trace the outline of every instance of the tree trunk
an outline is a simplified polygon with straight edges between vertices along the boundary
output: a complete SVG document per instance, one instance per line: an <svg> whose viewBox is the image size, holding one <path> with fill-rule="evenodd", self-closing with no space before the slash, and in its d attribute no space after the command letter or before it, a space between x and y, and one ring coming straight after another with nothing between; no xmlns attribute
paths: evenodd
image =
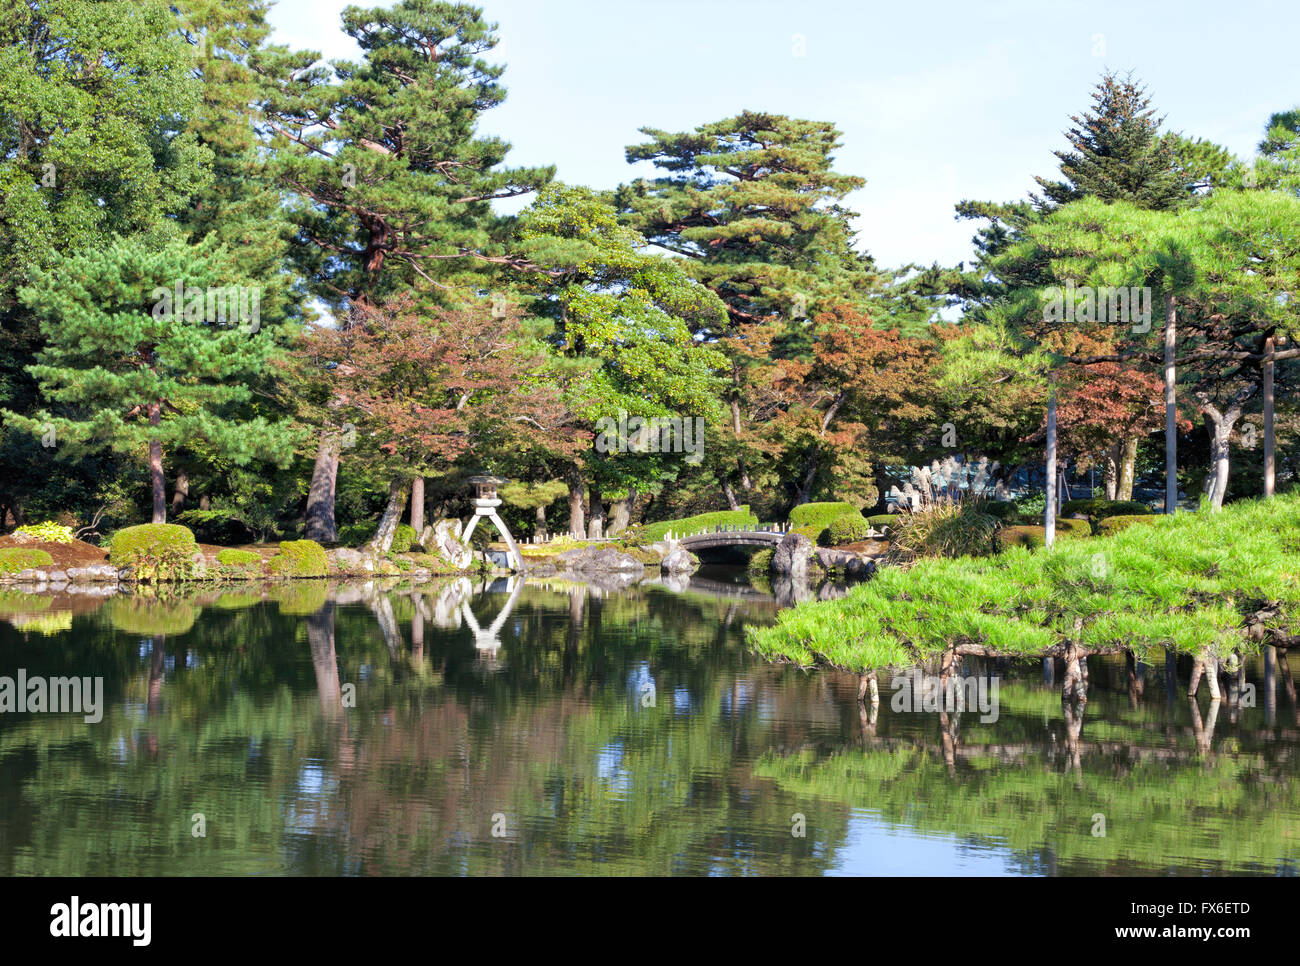
<svg viewBox="0 0 1300 966"><path fill-rule="evenodd" d="M337 543L337 531L334 514L336 485L341 447L341 440L337 429L327 426L322 432L308 493L305 521L305 538L324 544Z"/></svg>
<svg viewBox="0 0 1300 966"><path fill-rule="evenodd" d="M173 494L172 507L172 513L173 517L177 516L183 511L186 500L189 494L189 481L187 473L183 470L178 472Z"/></svg>
<svg viewBox="0 0 1300 966"><path fill-rule="evenodd" d="M1166 318L1164 346L1165 404L1166 418L1165 439L1166 461L1166 485L1165 514L1176 514L1178 489L1177 470L1177 437L1175 349L1176 345L1176 307L1173 295L1169 293L1166 297Z"/></svg>
<svg viewBox="0 0 1300 966"><path fill-rule="evenodd" d="M539 540L546 540L548 532L547 529L546 506L539 505L535 509L535 525L534 536Z"/></svg>
<svg viewBox="0 0 1300 966"><path fill-rule="evenodd" d="M425 510L425 478L416 476L411 483L410 508L410 526L416 531L417 540L424 528Z"/></svg>
<svg viewBox="0 0 1300 966"><path fill-rule="evenodd" d="M1121 444L1117 443L1105 450L1104 465L1103 471L1106 500L1117 500L1119 470L1118 470L1121 459Z"/></svg>
<svg viewBox="0 0 1300 966"><path fill-rule="evenodd" d="M1265 342L1265 355L1262 375L1264 451L1264 495L1267 499L1275 494L1275 392L1274 387L1275 353L1276 341L1271 335Z"/></svg>
<svg viewBox="0 0 1300 966"><path fill-rule="evenodd" d="M167 512L162 444L160 439L155 436L149 442L149 458L153 497L152 522L158 524L166 522ZM150 425L157 428L160 424L161 404L156 402L148 405L148 413Z"/></svg>
<svg viewBox="0 0 1300 966"><path fill-rule="evenodd" d="M634 488L629 488L627 495L622 499L612 502L610 510L610 520L607 532L611 536L619 533L626 529L630 524L632 505L636 498L636 492Z"/></svg>
<svg viewBox="0 0 1300 966"><path fill-rule="evenodd" d="M368 549L375 553L384 554L389 552L396 529L400 521L403 510L406 506L411 484L410 480L396 479L390 483L389 498L375 534L367 545Z"/></svg>
<svg viewBox="0 0 1300 966"><path fill-rule="evenodd" d="M1222 414L1212 407L1204 410L1211 429L1210 448L1211 452L1210 469L1206 482L1206 491L1210 498L1212 508L1218 511L1222 506L1229 477L1229 441L1233 427L1241 411L1235 407Z"/></svg>
<svg viewBox="0 0 1300 966"><path fill-rule="evenodd" d="M723 491L730 510L735 511L740 510L741 505L737 499L734 489L729 481L723 481Z"/></svg>
<svg viewBox="0 0 1300 966"><path fill-rule="evenodd" d="M601 491L597 485L593 484L589 487L589 505L590 519L588 531L589 539L599 539L603 537L605 517Z"/></svg>
<svg viewBox="0 0 1300 966"><path fill-rule="evenodd" d="M1057 468L1057 400L1054 386L1048 404L1046 440L1046 455L1045 546L1049 548L1053 545L1055 538L1055 521L1057 514L1056 490Z"/></svg>
<svg viewBox="0 0 1300 966"><path fill-rule="evenodd" d="M1135 467L1139 441L1137 437L1127 437L1119 443L1120 455L1120 460L1115 499L1123 501L1132 501L1135 476Z"/></svg>
<svg viewBox="0 0 1300 966"><path fill-rule="evenodd" d="M567 482L569 486L569 531L571 536L577 539L581 539L585 533L585 521L583 501L584 493L584 486L579 472L575 466L570 471Z"/></svg>

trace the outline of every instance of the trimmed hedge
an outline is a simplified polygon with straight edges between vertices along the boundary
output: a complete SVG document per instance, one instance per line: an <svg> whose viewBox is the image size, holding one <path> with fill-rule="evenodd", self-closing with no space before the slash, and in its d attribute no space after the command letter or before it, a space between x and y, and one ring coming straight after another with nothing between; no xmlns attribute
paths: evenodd
<svg viewBox="0 0 1300 966"><path fill-rule="evenodd" d="M281 541L278 553L267 562L268 569L274 574L291 577L324 577L328 571L328 560L324 548L313 540Z"/></svg>
<svg viewBox="0 0 1300 966"><path fill-rule="evenodd" d="M242 550L234 548L227 548L218 552L216 556L217 562L222 565L236 567L260 566L262 559L261 555L253 551Z"/></svg>
<svg viewBox="0 0 1300 966"><path fill-rule="evenodd" d="M717 526L748 526L757 525L758 520L746 504L738 510L718 511L700 514L681 519L662 521L646 525L634 531L634 536L629 537L643 543L651 543L663 539L670 530L675 534L686 534L710 530Z"/></svg>
<svg viewBox="0 0 1300 966"><path fill-rule="evenodd" d="M847 544L866 539L870 533L871 525L859 512L845 514L835 518L827 528L824 535L828 544L832 546Z"/></svg>
<svg viewBox="0 0 1300 966"><path fill-rule="evenodd" d="M134 577L140 580L182 580L191 578L203 569L193 532L187 527L175 524L154 524L150 523L123 528L112 535L110 546L110 562L116 567L129 567Z"/></svg>
<svg viewBox="0 0 1300 966"><path fill-rule="evenodd" d="M53 565L53 558L46 551L34 548L13 547L0 549L0 574L16 574L28 569Z"/></svg>
<svg viewBox="0 0 1300 966"><path fill-rule="evenodd" d="M1108 536L1118 533L1134 524L1143 523L1150 524L1160 517L1149 512L1145 514L1123 515L1110 516L1099 521L1097 531L1099 536Z"/></svg>
<svg viewBox="0 0 1300 966"><path fill-rule="evenodd" d="M861 512L851 504L843 502L814 502L797 505L789 511L788 521L793 528L816 527L817 533L828 528L834 520L844 515L855 514L861 517Z"/></svg>

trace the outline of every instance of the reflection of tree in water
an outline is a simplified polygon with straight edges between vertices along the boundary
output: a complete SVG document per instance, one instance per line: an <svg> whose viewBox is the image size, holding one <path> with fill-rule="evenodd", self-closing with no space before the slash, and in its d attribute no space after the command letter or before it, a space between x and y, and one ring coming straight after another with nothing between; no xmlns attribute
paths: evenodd
<svg viewBox="0 0 1300 966"><path fill-rule="evenodd" d="M819 797L865 811L886 825L952 835L960 841L1009 849L1026 871L1071 873L1272 872L1294 870L1300 851L1292 831L1300 811L1300 762L1291 753L1300 731L1275 728L1263 709L1234 708L1242 727L1222 734L1230 703L1180 695L1172 705L1159 700L1131 707L1127 688L1092 692L1093 702L1065 699L1056 690L1022 681L1002 682L997 725L978 724L978 713L901 714L859 703L859 739L851 744L772 750L754 768L793 794ZM1105 816L1106 836L1092 835L1096 814Z"/></svg>

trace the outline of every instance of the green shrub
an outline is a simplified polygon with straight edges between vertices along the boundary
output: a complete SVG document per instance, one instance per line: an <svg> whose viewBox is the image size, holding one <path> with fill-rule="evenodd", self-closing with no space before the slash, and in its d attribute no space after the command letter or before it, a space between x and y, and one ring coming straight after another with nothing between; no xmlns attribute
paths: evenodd
<svg viewBox="0 0 1300 966"><path fill-rule="evenodd" d="M1145 514L1121 515L1111 516L1099 521L1097 532L1099 536L1110 536L1120 532L1133 524L1144 523L1150 524L1159 519L1158 515L1151 514L1149 511Z"/></svg>
<svg viewBox="0 0 1300 966"><path fill-rule="evenodd" d="M748 506L743 506L739 510L715 511L675 520L662 521L645 525L636 531L635 536L641 543L649 543L662 540L670 530L675 535L709 531L718 526L752 526L758 523L757 517L751 512Z"/></svg>
<svg viewBox="0 0 1300 966"><path fill-rule="evenodd" d="M267 563L268 569L274 574L291 577L322 577L328 573L328 561L324 548L313 540L282 541L277 552Z"/></svg>
<svg viewBox="0 0 1300 966"><path fill-rule="evenodd" d="M415 565L409 558L403 557L390 552L387 559L401 572L408 572L413 570Z"/></svg>
<svg viewBox="0 0 1300 966"><path fill-rule="evenodd" d="M1072 538L1087 537L1092 535L1092 528L1090 523L1086 520L1070 519L1060 517L1056 519L1056 538Z"/></svg>
<svg viewBox="0 0 1300 966"><path fill-rule="evenodd" d="M1065 501L1059 510L1062 517L1069 517L1082 513L1094 522L1114 516L1123 515L1146 515L1151 513L1150 507L1136 501L1123 501L1095 498Z"/></svg>
<svg viewBox="0 0 1300 966"><path fill-rule="evenodd" d="M1023 547L1031 549L1039 548L1045 546L1045 527L1029 525L1014 525L1000 528L995 534L995 538L1000 548L1004 550L1013 547Z"/></svg>
<svg viewBox="0 0 1300 966"><path fill-rule="evenodd" d="M866 518L869 525L879 531L891 531L897 524L901 514L877 514Z"/></svg>
<svg viewBox="0 0 1300 966"><path fill-rule="evenodd" d="M985 500L980 502L979 507L981 511L1002 521L1009 521L1019 516L1021 512L1016 503L1009 501Z"/></svg>
<svg viewBox="0 0 1300 966"><path fill-rule="evenodd" d="M977 502L963 501L958 503L937 503L900 518L891 534L890 556L893 561L905 563L920 558L974 556L989 556L994 550L993 536L998 527L997 519L981 511Z"/></svg>
<svg viewBox="0 0 1300 966"><path fill-rule="evenodd" d="M413 527L407 524L397 524L390 549L390 553L405 553L410 551L418 539L418 535Z"/></svg>
<svg viewBox="0 0 1300 966"><path fill-rule="evenodd" d="M244 568L252 566L260 566L262 559L261 555L253 551L242 550L233 548L226 548L217 553L216 558L219 564L226 566Z"/></svg>
<svg viewBox="0 0 1300 966"><path fill-rule="evenodd" d="M860 511L851 504L843 502L813 502L799 505L791 509L788 520L792 527L816 527L818 533L828 528L833 521L839 517L850 514L861 516Z"/></svg>
<svg viewBox="0 0 1300 966"><path fill-rule="evenodd" d="M72 528L52 521L47 521L37 524L25 524L14 531L15 535L24 534L42 542L49 542L65 544L74 542L75 538Z"/></svg>
<svg viewBox="0 0 1300 966"><path fill-rule="evenodd" d="M53 565L53 559L46 551L34 548L12 547L10 548L0 548L0 574L15 574L27 569Z"/></svg>
<svg viewBox="0 0 1300 966"><path fill-rule="evenodd" d="M373 523L353 523L342 526L337 529L337 545L349 548L358 548L364 545L376 531Z"/></svg>
<svg viewBox="0 0 1300 966"><path fill-rule="evenodd" d="M788 532L800 534L806 537L815 543L820 543L823 535L826 531L826 527L815 524L800 526L791 526Z"/></svg>
<svg viewBox="0 0 1300 966"><path fill-rule="evenodd" d="M144 524L124 528L113 534L110 546L110 562L117 567L129 567L134 577L140 580L188 580L203 570L193 532L189 528L174 524Z"/></svg>
<svg viewBox="0 0 1300 966"><path fill-rule="evenodd" d="M772 561L774 554L774 549L762 549L753 554L748 561L747 570L751 576L766 576L770 574Z"/></svg>
<svg viewBox="0 0 1300 966"><path fill-rule="evenodd" d="M828 545L835 546L851 543L866 539L870 533L871 525L860 513L856 512L836 517L826 529L826 537Z"/></svg>

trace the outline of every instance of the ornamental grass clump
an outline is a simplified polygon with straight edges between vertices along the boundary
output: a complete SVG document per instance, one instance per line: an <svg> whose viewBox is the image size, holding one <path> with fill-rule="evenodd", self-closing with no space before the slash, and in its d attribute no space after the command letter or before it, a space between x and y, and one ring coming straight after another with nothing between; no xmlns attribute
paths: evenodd
<svg viewBox="0 0 1300 966"><path fill-rule="evenodd" d="M994 551L993 539L999 520L982 510L978 503L970 501L932 503L910 514L902 514L890 530L891 545L888 556L889 563L906 564L923 558L945 558L969 556L986 556Z"/></svg>
<svg viewBox="0 0 1300 966"><path fill-rule="evenodd" d="M1038 657L1067 643L1089 652L1129 650L1140 656L1153 647L1168 647L1179 653L1225 657L1231 652L1256 653L1262 644L1246 627L1291 635L1300 630L1300 495L1235 503L1216 513L1144 517L1144 524L1109 536L1059 541L1050 551L1014 547L992 557L918 559L911 568L885 568L837 601L806 603L782 612L773 627L748 630L748 639L758 653L773 660L863 672L889 667L908 667L937 657L946 650L1006 657Z"/></svg>

